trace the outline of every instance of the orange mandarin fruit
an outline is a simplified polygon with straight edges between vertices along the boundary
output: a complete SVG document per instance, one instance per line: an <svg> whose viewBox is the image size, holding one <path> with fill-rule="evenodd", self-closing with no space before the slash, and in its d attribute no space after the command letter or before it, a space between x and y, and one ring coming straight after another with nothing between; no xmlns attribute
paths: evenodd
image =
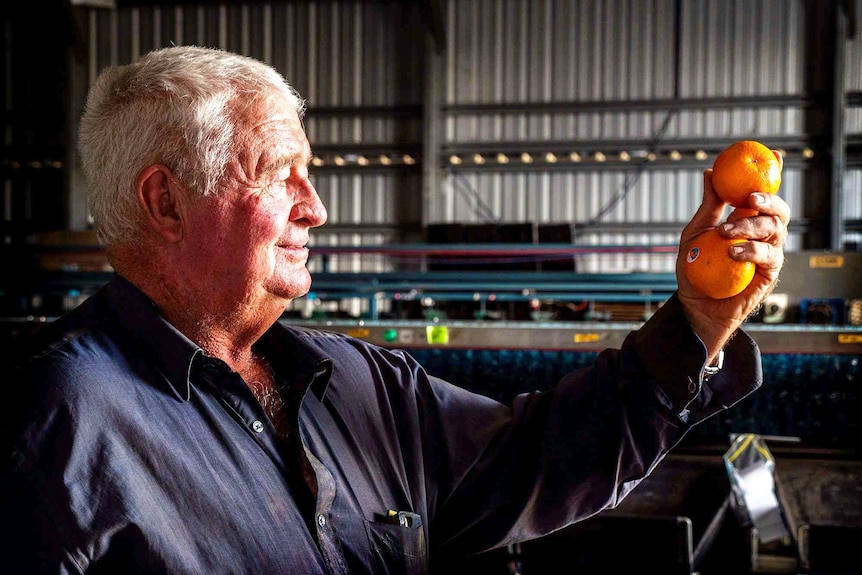
<svg viewBox="0 0 862 575"><path fill-rule="evenodd" d="M696 289L710 298L723 299L739 294L748 286L754 277L755 267L754 263L735 261L729 254L730 246L748 241L741 238L723 238L716 229L711 229L698 236L691 244L686 256L684 269L687 278Z"/></svg>
<svg viewBox="0 0 862 575"><path fill-rule="evenodd" d="M758 141L744 140L731 144L716 157L713 166L712 184L716 192L724 202L738 208L749 208L748 198L751 193L758 192L770 194L777 193L781 183L782 171L782 164L776 152Z"/></svg>

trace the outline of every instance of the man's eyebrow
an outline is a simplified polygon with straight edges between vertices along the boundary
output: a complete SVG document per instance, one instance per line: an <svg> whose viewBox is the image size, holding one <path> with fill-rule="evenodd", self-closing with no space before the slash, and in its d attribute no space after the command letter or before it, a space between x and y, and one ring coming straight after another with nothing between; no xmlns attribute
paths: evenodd
<svg viewBox="0 0 862 575"><path fill-rule="evenodd" d="M281 161L285 161L290 167L302 165L307 166L311 164L313 153L307 148L300 148L288 151L290 153L283 154L280 159Z"/></svg>
<svg viewBox="0 0 862 575"><path fill-rule="evenodd" d="M311 162L311 155L302 153L293 153L285 155L280 155L272 160L264 169L262 175L273 174L284 168L290 168L298 166L303 166L308 167Z"/></svg>

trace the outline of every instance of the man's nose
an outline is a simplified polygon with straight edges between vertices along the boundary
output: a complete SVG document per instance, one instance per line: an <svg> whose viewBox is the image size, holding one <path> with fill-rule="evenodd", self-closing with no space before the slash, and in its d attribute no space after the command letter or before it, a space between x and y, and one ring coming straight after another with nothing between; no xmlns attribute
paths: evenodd
<svg viewBox="0 0 862 575"><path fill-rule="evenodd" d="M311 227L315 227L323 225L326 221L328 216L327 211L322 201L313 185L309 181L305 187L293 208L291 212L291 221L302 222Z"/></svg>

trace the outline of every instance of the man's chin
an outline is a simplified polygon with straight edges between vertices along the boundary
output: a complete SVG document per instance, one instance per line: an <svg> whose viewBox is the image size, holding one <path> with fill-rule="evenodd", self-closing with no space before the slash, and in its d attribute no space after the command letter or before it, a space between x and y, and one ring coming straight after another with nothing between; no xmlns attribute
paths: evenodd
<svg viewBox="0 0 862 575"><path fill-rule="evenodd" d="M269 291L289 301L298 298L305 296L310 292L312 282L310 273L304 267L301 274L298 270L287 277L278 282L275 289Z"/></svg>

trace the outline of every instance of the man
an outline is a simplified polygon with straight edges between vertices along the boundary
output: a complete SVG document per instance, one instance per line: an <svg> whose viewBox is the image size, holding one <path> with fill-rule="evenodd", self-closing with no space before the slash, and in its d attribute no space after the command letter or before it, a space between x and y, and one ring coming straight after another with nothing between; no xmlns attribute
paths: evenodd
<svg viewBox="0 0 862 575"><path fill-rule="evenodd" d="M0 505L5 557L18 557L19 573L319 574L426 573L438 557L477 552L540 536L618 504L696 423L745 397L762 383L758 346L738 328L778 280L789 210L779 197L755 193L757 216L738 220L726 234L750 239L736 258L757 263L758 275L743 295L714 301L697 294L678 271L679 291L639 330L629 334L620 350L603 351L590 369L564 377L551 391L518 396L511 408L429 376L410 356L338 334L286 326L278 321L291 300L306 293L312 282L306 267L309 230L323 224L327 214L308 176L311 151L302 126L303 101L274 70L252 59L200 47L171 47L147 54L131 65L104 70L91 89L81 123L80 152L98 237L116 273L108 285L75 310L45 327L7 386L19 393L6 424ZM703 203L682 234L681 254L696 233L719 224L724 208L705 173ZM707 378L720 351L725 356L722 369Z"/></svg>

